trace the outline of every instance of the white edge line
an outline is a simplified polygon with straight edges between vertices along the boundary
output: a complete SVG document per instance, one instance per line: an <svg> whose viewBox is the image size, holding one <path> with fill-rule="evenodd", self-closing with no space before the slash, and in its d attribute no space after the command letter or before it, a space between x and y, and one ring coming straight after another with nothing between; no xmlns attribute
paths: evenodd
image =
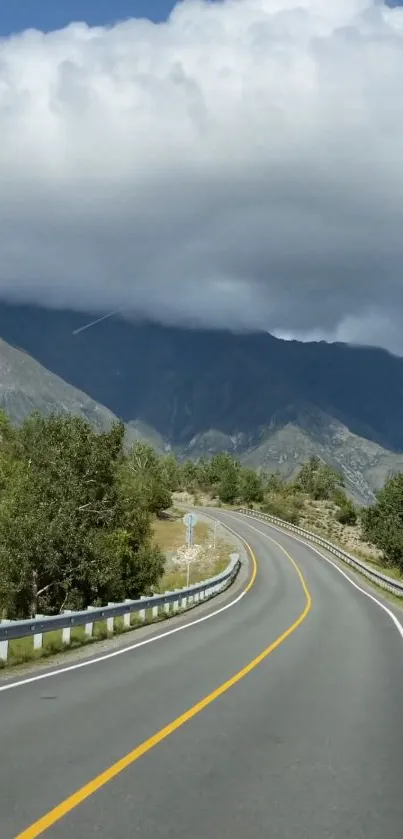
<svg viewBox="0 0 403 839"><path fill-rule="evenodd" d="M260 520L262 524L277 531L287 536L309 548L319 556L335 568L341 575L347 579L350 584L380 607L389 617L392 620L400 635L403 639L403 626L393 612L383 603L370 593L357 584L354 580L333 561L322 553L312 544L280 527L270 523ZM265 533L248 523L246 524L261 535L270 538ZM248 517L247 514L238 514L247 518L252 518L256 521L255 517Z"/></svg>
<svg viewBox="0 0 403 839"><path fill-rule="evenodd" d="M73 664L26 678L0 686L0 693L30 684L39 681L103 662L163 639L204 622L224 612L228 609L240 602L247 592L245 588L234 600L211 613L198 618L187 623L181 626L170 629L165 632L136 643L86 661ZM220 524L232 533L247 546L246 540L224 523L217 519Z"/></svg>

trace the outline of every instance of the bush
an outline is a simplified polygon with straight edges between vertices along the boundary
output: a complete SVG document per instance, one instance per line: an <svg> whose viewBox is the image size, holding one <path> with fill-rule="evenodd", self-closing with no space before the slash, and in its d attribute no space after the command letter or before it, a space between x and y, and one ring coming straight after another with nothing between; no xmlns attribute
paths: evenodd
<svg viewBox="0 0 403 839"><path fill-rule="evenodd" d="M329 465L319 460L319 457L311 457L310 460L303 464L295 480L296 487L316 500L330 500L335 492L344 485L344 482L342 474Z"/></svg>
<svg viewBox="0 0 403 839"><path fill-rule="evenodd" d="M297 504L282 502L282 499L274 499L266 498L264 503L262 506L262 511L268 514L284 520L294 525L298 525L300 518L300 509Z"/></svg>
<svg viewBox="0 0 403 839"><path fill-rule="evenodd" d="M333 501L337 505L338 509L336 513L336 520L340 523L345 525L354 526L357 522L358 514L354 504L342 490L335 490L333 497Z"/></svg>
<svg viewBox="0 0 403 839"><path fill-rule="evenodd" d="M350 526L354 526L357 522L357 513L354 505L350 502L351 503L341 506L336 515L336 518L339 523Z"/></svg>

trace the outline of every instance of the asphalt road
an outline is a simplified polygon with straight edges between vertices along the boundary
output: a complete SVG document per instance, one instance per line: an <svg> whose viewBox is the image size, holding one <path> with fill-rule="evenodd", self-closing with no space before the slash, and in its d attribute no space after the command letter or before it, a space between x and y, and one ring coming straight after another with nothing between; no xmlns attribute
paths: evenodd
<svg viewBox="0 0 403 839"><path fill-rule="evenodd" d="M0 684L0 839L31 839L44 835L48 839L114 839L120 837L195 839L388 839L400 839L403 828L403 734L403 639L388 615L313 550L260 522L220 511L216 514L249 542L259 565L253 584L242 598L235 589L223 602L196 610L182 623L169 622L157 631L164 632L200 616L206 618L190 627L110 659L6 689ZM126 768L117 774L113 766L127 754ZM92 788L84 787L101 773L106 773ZM76 793L74 798L49 815L52 809ZM161 731L176 719L174 730ZM213 692L232 678L216 697ZM177 719L190 711L186 721Z"/></svg>

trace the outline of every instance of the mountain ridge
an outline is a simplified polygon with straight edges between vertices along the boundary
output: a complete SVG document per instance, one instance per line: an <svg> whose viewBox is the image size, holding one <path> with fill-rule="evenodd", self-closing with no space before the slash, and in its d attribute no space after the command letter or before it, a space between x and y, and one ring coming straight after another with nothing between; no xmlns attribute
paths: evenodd
<svg viewBox="0 0 403 839"><path fill-rule="evenodd" d="M33 412L38 411L46 416L52 413L69 413L86 419L98 432L107 431L118 418L110 410L91 399L87 394L69 384L32 358L26 351L18 349L0 338L0 406L16 426L20 424ZM126 425L126 441L129 445L136 437L131 428Z"/></svg>
<svg viewBox="0 0 403 839"><path fill-rule="evenodd" d="M138 418L175 444L185 444L196 434L213 427L227 434L252 433L260 426L266 426L275 414L287 406L307 402L346 425L352 432L372 440L391 450L403 451L403 360L383 350L322 342L303 343L278 339L266 333L230 332L176 328L151 323L110 320L73 337L72 332L91 318L73 313L1 304L0 309L0 333L7 342L22 347L42 364L128 422Z"/></svg>
<svg viewBox="0 0 403 839"><path fill-rule="evenodd" d="M350 491L368 501L390 472L403 468L403 360L384 350L321 342L284 341L265 333L231 332L170 327L142 321L111 320L76 335L72 334L92 316L35 307L0 304L0 333L9 342L20 348L100 405L125 420L131 439L148 439L159 452L175 451L178 455L196 457L221 449L231 450L245 462L291 475L293 464L314 453L343 469Z"/></svg>

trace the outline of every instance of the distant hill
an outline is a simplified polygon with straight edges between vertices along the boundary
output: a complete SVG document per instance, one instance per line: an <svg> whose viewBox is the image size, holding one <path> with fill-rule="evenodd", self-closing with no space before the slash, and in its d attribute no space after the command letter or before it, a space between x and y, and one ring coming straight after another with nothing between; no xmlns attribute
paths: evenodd
<svg viewBox="0 0 403 839"><path fill-rule="evenodd" d="M292 474L292 467L313 452L341 466L355 492L368 498L391 470L403 468L403 360L381 349L356 347L338 343L283 341L266 334L234 333L215 330L195 330L113 319L75 335L73 331L93 317L66 311L61 312L32 307L1 304L0 309L0 334L9 342L23 348L46 367L124 420L135 436L145 434L161 452L170 448L194 456L228 447L252 463Z"/></svg>
<svg viewBox="0 0 403 839"><path fill-rule="evenodd" d="M403 471L403 455L388 451L375 443L352 433L341 423L333 418L312 409L287 420L284 416L283 423L260 429L260 439L251 444L243 437L230 437L213 430L198 435L180 451L180 456L192 458L209 457L220 451L227 451L237 456L244 465L272 473L277 473L288 479L294 478L301 465L314 454L344 473L347 493L362 505L374 500L374 492L383 486L385 480L392 472Z"/></svg>
<svg viewBox="0 0 403 839"><path fill-rule="evenodd" d="M259 445L252 449L242 458L244 463L254 467L258 466L270 472L275 471L288 478L294 477L300 466L312 455L317 455L343 473L348 493L362 504L374 500L374 492L382 487L386 479L392 472L403 471L403 455L392 452L371 441L350 432L348 428L337 420L324 414L318 412L315 417L320 420L320 428L313 421L311 426L299 415L299 421L289 422L269 432Z"/></svg>
<svg viewBox="0 0 403 839"><path fill-rule="evenodd" d="M69 413L82 417L91 423L96 430L100 432L108 429L117 418L110 410L102 406L81 391L68 384L59 377L45 368L23 351L16 349L0 338L0 406L17 426L34 411L38 411L45 415L53 413ZM130 426L126 426L126 440L128 445L136 439L147 439L147 429L143 429L142 433Z"/></svg>

